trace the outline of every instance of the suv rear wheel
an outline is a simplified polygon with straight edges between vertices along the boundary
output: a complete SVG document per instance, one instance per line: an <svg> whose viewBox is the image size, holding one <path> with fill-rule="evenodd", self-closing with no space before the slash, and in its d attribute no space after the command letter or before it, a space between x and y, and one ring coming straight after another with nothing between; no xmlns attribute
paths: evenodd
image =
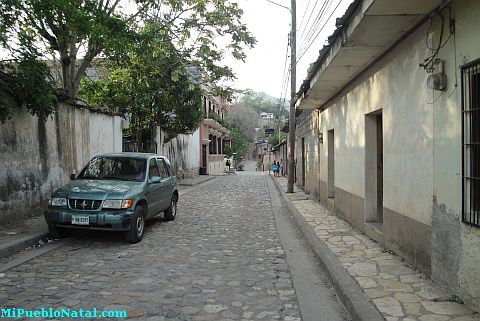
<svg viewBox="0 0 480 321"><path fill-rule="evenodd" d="M172 199L170 205L164 212L164 214L165 220L170 221L174 220L176 216L177 212L177 206L178 196L175 195L175 193L172 197Z"/></svg>

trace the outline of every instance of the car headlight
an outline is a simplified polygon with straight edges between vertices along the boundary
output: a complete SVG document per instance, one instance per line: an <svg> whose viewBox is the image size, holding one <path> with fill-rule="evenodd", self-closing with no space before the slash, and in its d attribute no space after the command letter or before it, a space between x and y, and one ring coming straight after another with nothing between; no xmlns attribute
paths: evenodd
<svg viewBox="0 0 480 321"><path fill-rule="evenodd" d="M66 207L67 205L67 199L65 198L52 197L49 202L50 207L51 206L62 207Z"/></svg>
<svg viewBox="0 0 480 321"><path fill-rule="evenodd" d="M103 203L103 208L112 209L126 209L131 207L132 205L132 200L130 199L126 199L128 200L105 200Z"/></svg>

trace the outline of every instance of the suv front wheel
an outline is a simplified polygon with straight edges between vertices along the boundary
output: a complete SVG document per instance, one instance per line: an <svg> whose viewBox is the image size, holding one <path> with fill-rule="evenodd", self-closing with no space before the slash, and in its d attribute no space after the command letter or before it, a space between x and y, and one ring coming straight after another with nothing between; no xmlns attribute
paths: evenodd
<svg viewBox="0 0 480 321"><path fill-rule="evenodd" d="M53 238L63 238L67 237L71 234L71 230L64 228L58 227L54 225L48 225L49 233Z"/></svg>
<svg viewBox="0 0 480 321"><path fill-rule="evenodd" d="M134 214L132 218L132 222L130 230L125 233L126 240L131 243L137 243L141 241L143 237L144 233L145 225L145 219L144 210L142 206L138 205L135 209L135 210Z"/></svg>

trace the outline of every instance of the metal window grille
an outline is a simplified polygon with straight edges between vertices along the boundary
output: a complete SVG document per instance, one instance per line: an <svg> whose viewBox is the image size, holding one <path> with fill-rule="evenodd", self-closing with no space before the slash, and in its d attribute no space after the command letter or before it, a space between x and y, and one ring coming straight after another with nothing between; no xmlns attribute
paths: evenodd
<svg viewBox="0 0 480 321"><path fill-rule="evenodd" d="M462 195L463 199L462 214L462 222L480 227L480 59L462 67L462 141L463 145L462 152Z"/></svg>

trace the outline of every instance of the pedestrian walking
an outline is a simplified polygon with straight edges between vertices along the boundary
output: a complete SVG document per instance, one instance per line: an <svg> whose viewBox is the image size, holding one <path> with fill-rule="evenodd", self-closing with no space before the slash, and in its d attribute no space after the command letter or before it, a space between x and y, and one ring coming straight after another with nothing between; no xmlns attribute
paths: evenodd
<svg viewBox="0 0 480 321"><path fill-rule="evenodd" d="M224 156L224 161L223 159L224 165L224 173L229 174L230 170L229 169L229 165L230 163L227 157L228 156Z"/></svg>
<svg viewBox="0 0 480 321"><path fill-rule="evenodd" d="M279 167L278 163L274 160L272 167L272 172L273 170L274 177L278 176L278 173Z"/></svg>

